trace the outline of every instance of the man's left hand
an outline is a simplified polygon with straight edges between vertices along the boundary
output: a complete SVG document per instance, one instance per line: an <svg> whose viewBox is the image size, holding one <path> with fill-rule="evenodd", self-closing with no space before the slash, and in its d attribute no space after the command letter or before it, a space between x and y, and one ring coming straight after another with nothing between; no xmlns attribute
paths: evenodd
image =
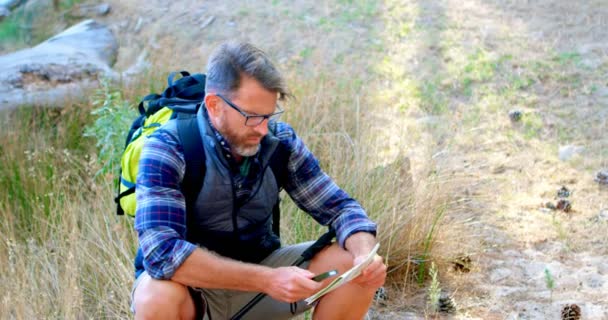
<svg viewBox="0 0 608 320"><path fill-rule="evenodd" d="M355 283L365 287L381 287L384 283L386 278L386 274L387 268L383 261L382 257L376 254L374 257L372 262L363 271L359 276L352 280ZM354 258L354 265L358 264L365 260L366 256L359 256Z"/></svg>

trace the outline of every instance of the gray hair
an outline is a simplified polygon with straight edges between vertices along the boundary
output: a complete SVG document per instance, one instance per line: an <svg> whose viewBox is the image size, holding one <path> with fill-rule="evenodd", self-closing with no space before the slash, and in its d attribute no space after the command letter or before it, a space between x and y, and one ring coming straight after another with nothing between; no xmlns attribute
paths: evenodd
<svg viewBox="0 0 608 320"><path fill-rule="evenodd" d="M236 42L227 42L220 45L210 56L207 65L206 92L214 92L228 94L234 93L240 86L242 76L245 75L253 78L259 82L264 88L270 91L278 92L280 101L291 95L288 91L284 79L278 70L263 51L248 43Z"/></svg>

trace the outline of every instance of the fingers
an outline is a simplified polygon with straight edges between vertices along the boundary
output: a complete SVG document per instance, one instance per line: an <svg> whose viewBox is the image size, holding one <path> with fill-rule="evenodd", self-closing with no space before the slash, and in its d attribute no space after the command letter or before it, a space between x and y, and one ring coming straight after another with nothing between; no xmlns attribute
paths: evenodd
<svg viewBox="0 0 608 320"><path fill-rule="evenodd" d="M382 258L376 254L372 263L363 271L361 275L354 280L357 283L363 286L371 286L380 287L385 283L387 266L382 262Z"/></svg>
<svg viewBox="0 0 608 320"><path fill-rule="evenodd" d="M298 301L312 295L321 288L322 285L310 279L315 275L307 270L295 267L284 267L282 268L278 268L274 286L268 290L273 291L269 294L275 299L286 302L293 302Z"/></svg>

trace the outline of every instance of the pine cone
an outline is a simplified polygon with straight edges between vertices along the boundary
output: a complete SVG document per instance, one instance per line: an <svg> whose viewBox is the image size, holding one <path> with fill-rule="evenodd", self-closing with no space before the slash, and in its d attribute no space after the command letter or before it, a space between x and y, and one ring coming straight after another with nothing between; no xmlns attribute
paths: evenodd
<svg viewBox="0 0 608 320"><path fill-rule="evenodd" d="M388 295L385 288L383 287L379 287L381 288L378 288L374 296L374 301L376 301L383 305L384 305L387 303L388 299Z"/></svg>
<svg viewBox="0 0 608 320"><path fill-rule="evenodd" d="M455 271L466 273L470 272L472 264L471 258L468 256L459 256L452 261L453 266Z"/></svg>
<svg viewBox="0 0 608 320"><path fill-rule="evenodd" d="M565 212L570 212L572 208L570 201L564 199L560 199L557 204L556 208Z"/></svg>
<svg viewBox="0 0 608 320"><path fill-rule="evenodd" d="M441 294L441 295L438 302L438 310L439 312L450 313L455 313L457 308L456 304L453 298L450 296L446 294Z"/></svg>
<svg viewBox="0 0 608 320"><path fill-rule="evenodd" d="M581 310L579 306L575 304L570 304L572 305L566 305L562 310L562 320L580 320L581 318Z"/></svg>
<svg viewBox="0 0 608 320"><path fill-rule="evenodd" d="M601 170L596 174L595 181L599 183L604 185L608 185L608 169L603 169L605 170Z"/></svg>
<svg viewBox="0 0 608 320"><path fill-rule="evenodd" d="M563 186L558 190L557 194L558 198L567 198L569 197L571 193L569 189L564 186Z"/></svg>

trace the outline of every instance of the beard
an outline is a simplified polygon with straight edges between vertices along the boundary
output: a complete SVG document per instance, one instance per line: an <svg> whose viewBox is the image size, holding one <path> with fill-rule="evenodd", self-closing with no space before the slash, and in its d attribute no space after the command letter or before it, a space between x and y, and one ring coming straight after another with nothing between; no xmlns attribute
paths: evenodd
<svg viewBox="0 0 608 320"><path fill-rule="evenodd" d="M249 138L256 137L260 137L256 135L252 135L241 137L239 137L235 132L228 128L226 128L220 132L227 141L231 148L233 152L241 156L245 157L249 157L255 155L259 151L260 147L260 143L254 144L248 144L241 142Z"/></svg>
<svg viewBox="0 0 608 320"><path fill-rule="evenodd" d="M232 149L233 147L234 152L244 157L249 157L254 155L257 154L260 148L260 144L252 145L254 146L249 146L241 145L229 142L231 147Z"/></svg>

